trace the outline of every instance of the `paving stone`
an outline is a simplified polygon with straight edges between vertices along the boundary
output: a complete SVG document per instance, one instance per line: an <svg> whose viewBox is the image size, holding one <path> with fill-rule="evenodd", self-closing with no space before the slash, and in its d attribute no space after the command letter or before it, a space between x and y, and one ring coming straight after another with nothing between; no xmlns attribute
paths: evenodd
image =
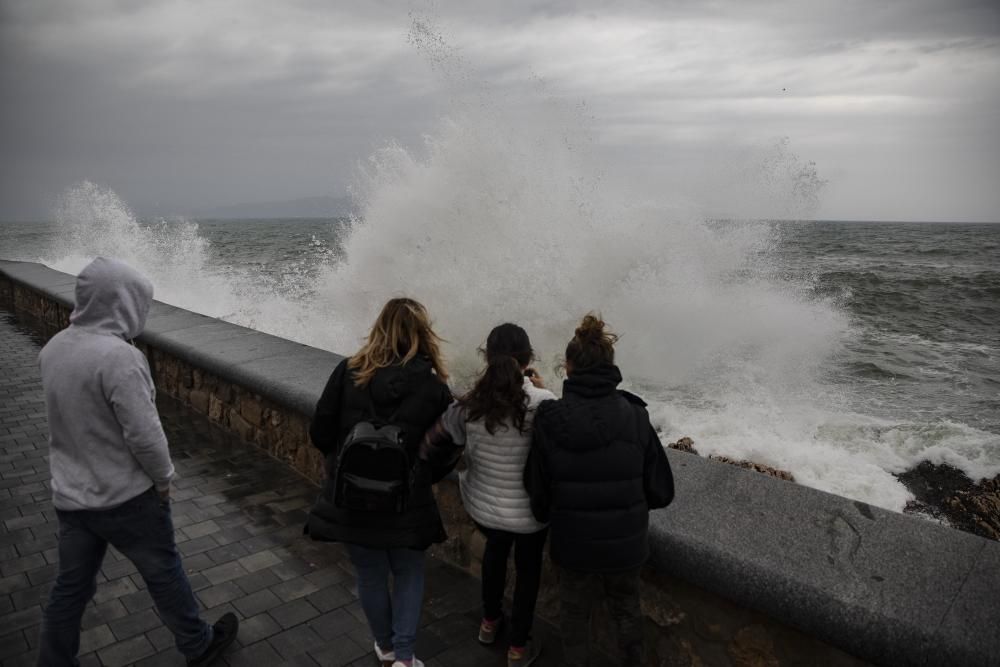
<svg viewBox="0 0 1000 667"><path fill-rule="evenodd" d="M156 653L154 648L143 634L111 645L98 651L97 654L105 667L123 667Z"/></svg>
<svg viewBox="0 0 1000 667"><path fill-rule="evenodd" d="M6 577L0 578L0 595L5 595L15 591L31 587L30 582L25 574L19 573ZM276 575L274 575L276 580Z"/></svg>
<svg viewBox="0 0 1000 667"><path fill-rule="evenodd" d="M345 636L341 636L334 640L326 643L322 648L310 651L311 656L315 659L317 663L326 667L341 667L363 657L371 655L368 659L369 664L375 664L373 647L362 645Z"/></svg>
<svg viewBox="0 0 1000 667"><path fill-rule="evenodd" d="M123 577L118 579L99 584L94 599L98 604L130 594L135 593L138 589L129 577Z"/></svg>
<svg viewBox="0 0 1000 667"><path fill-rule="evenodd" d="M228 655L226 659L230 667L260 667L266 665L274 665L278 664L282 661L282 657L277 651L268 641L261 641L240 649Z"/></svg>
<svg viewBox="0 0 1000 667"><path fill-rule="evenodd" d="M329 639L350 633L360 629L366 629L366 624L343 609L336 609L311 620L306 624L323 637Z"/></svg>
<svg viewBox="0 0 1000 667"><path fill-rule="evenodd" d="M97 604L93 603L89 605L84 613L81 626L85 629L99 625L104 624L127 615L129 611L118 598L103 603Z"/></svg>
<svg viewBox="0 0 1000 667"><path fill-rule="evenodd" d="M27 652L29 648L28 644L22 632L17 631L0 637L0 660L4 660L11 657Z"/></svg>
<svg viewBox="0 0 1000 667"><path fill-rule="evenodd" d="M244 592L234 583L229 581L218 585L208 587L197 592L197 596L206 608L213 608L222 604L235 600L244 596Z"/></svg>
<svg viewBox="0 0 1000 667"><path fill-rule="evenodd" d="M201 572L213 585L232 580L247 574L247 572L238 561L217 565Z"/></svg>
<svg viewBox="0 0 1000 667"><path fill-rule="evenodd" d="M7 633L25 629L36 625L41 622L42 612L42 607L37 605L28 608L10 613L0 617L0 626Z"/></svg>
<svg viewBox="0 0 1000 667"><path fill-rule="evenodd" d="M272 592L284 601L288 601L304 597L319 590L319 587L303 577L298 577L275 585L270 588Z"/></svg>
<svg viewBox="0 0 1000 667"><path fill-rule="evenodd" d="M174 647L176 643L174 636L170 630L165 625L161 625L146 633L147 638L157 651L163 651L170 647Z"/></svg>
<svg viewBox="0 0 1000 667"><path fill-rule="evenodd" d="M111 621L108 625L118 640L125 639L148 631L160 626L162 623L159 617L152 609L147 609L140 612L130 614L122 618Z"/></svg>
<svg viewBox="0 0 1000 667"><path fill-rule="evenodd" d="M208 520L185 527L184 532L188 537L190 539L194 539L208 535L211 535L219 531L219 527L214 520Z"/></svg>
<svg viewBox="0 0 1000 667"><path fill-rule="evenodd" d="M126 595L119 598L120 603L126 608L129 613L136 613L153 607L154 603L148 592L143 590Z"/></svg>
<svg viewBox="0 0 1000 667"><path fill-rule="evenodd" d="M349 591L344 586L338 585L333 585L306 596L307 600L321 611L324 612L347 605L357 599L355 595Z"/></svg>
<svg viewBox="0 0 1000 667"><path fill-rule="evenodd" d="M247 646L282 632L281 626L267 613L261 613L245 619L241 621L238 636L238 640L242 645Z"/></svg>
<svg viewBox="0 0 1000 667"><path fill-rule="evenodd" d="M156 654L138 661L134 663L134 667L186 667L187 662L183 655L175 650L163 650Z"/></svg>
<svg viewBox="0 0 1000 667"><path fill-rule="evenodd" d="M42 555L37 553L26 556L17 558L0 563L0 573L4 577L8 577L18 573L30 571L46 565L46 561Z"/></svg>
<svg viewBox="0 0 1000 667"><path fill-rule="evenodd" d="M239 561L247 572L253 572L276 565L281 564L281 560L272 550L262 550L240 558ZM277 576L275 572L270 574Z"/></svg>
<svg viewBox="0 0 1000 667"><path fill-rule="evenodd" d="M93 652L110 645L117 641L115 636L107 624L102 624L81 632L79 654L82 655Z"/></svg>
<svg viewBox="0 0 1000 667"><path fill-rule="evenodd" d="M274 594L271 590L263 589L252 594L233 600L233 606L240 611L240 613L247 617L253 616L277 607L283 604L283 600Z"/></svg>
<svg viewBox="0 0 1000 667"><path fill-rule="evenodd" d="M275 574L269 570L262 570L248 574L234 580L246 593L253 593L281 582L281 579Z"/></svg>
<svg viewBox="0 0 1000 667"><path fill-rule="evenodd" d="M306 625L298 625L268 639L267 642L280 654L283 659L289 659L322 646L326 641Z"/></svg>
<svg viewBox="0 0 1000 667"><path fill-rule="evenodd" d="M270 610L269 613L283 628L289 628L298 624L303 623L319 615L318 610L305 600L301 599L297 599L283 604Z"/></svg>
<svg viewBox="0 0 1000 667"><path fill-rule="evenodd" d="M9 598L14 608L19 610L28 608L39 605L44 605L48 598L51 588L51 583L47 583L16 591L9 596Z"/></svg>
<svg viewBox="0 0 1000 667"><path fill-rule="evenodd" d="M216 564L221 564L236 560L248 555L248 551L243 545L237 542L222 545L205 553L205 555L209 558Z"/></svg>

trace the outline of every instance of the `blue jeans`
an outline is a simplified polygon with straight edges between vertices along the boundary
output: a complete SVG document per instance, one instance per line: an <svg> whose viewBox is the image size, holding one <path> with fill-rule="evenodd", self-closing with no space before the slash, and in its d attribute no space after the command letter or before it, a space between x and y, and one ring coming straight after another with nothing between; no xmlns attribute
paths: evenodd
<svg viewBox="0 0 1000 667"><path fill-rule="evenodd" d="M412 658L421 609L424 585L424 552L405 548L375 549L346 543L349 555L357 573L358 594L375 641L383 651L393 650L397 660L408 660ZM389 590L389 574L393 576L392 595Z"/></svg>
<svg viewBox="0 0 1000 667"><path fill-rule="evenodd" d="M96 579L109 543L133 562L145 582L161 618L174 635L178 650L188 658L196 658L204 653L213 638L212 628L199 617L198 604L192 592L176 548L169 503L163 502L152 487L148 491L115 508L105 510L57 511L59 522L59 573L44 611L40 636L39 666L56 667L80 665L76 655L79 649L82 616L96 589Z"/></svg>

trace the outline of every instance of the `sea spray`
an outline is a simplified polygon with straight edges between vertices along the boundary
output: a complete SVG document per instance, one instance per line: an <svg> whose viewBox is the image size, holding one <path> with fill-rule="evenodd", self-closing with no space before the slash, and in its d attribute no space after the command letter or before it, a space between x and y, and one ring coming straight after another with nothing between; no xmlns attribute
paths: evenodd
<svg viewBox="0 0 1000 667"><path fill-rule="evenodd" d="M268 274L243 267L224 267L215 263L209 243L200 235L197 223L181 219L141 223L126 203L111 189L86 181L71 186L60 196L55 213L59 234L43 261L54 268L76 274L97 255L119 258L136 267L153 281L157 300L277 335L301 339L300 331L321 329L323 316L308 309L302 301L279 289L281 285Z"/></svg>

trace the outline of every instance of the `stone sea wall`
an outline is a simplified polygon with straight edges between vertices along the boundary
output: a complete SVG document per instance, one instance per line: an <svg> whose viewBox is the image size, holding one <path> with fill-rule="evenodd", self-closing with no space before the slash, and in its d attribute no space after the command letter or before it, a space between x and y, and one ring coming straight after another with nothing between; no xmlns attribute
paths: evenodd
<svg viewBox="0 0 1000 667"><path fill-rule="evenodd" d="M676 477L677 499L670 507L651 514L651 559L643 573L647 665L1000 665L1000 608L994 593L1000 589L1000 544L756 473L672 449L668 453ZM308 422L313 406L339 356L156 302L138 344L148 357L157 388L293 467L318 484L324 475L321 457L308 443ZM29 316L49 336L65 326L73 301L73 277L30 263L0 261L0 307ZM484 543L462 508L455 480L445 480L436 491L451 538L433 552L455 565L478 575ZM555 573L548 569L539 603L539 613L553 619L559 607L554 588ZM613 645L606 613L602 609L594 623L594 635L609 651Z"/></svg>

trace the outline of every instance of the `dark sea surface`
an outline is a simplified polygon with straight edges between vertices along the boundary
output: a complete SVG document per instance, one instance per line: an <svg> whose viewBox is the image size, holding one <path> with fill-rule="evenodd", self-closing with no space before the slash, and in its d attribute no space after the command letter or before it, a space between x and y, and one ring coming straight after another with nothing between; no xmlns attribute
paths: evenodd
<svg viewBox="0 0 1000 667"><path fill-rule="evenodd" d="M783 223L777 253L780 264L793 274L810 277L817 295L830 296L849 313L858 333L828 372L831 381L858 388L860 398L872 413L887 416L909 413L932 419L951 419L1000 435L1000 224L851 222Z"/></svg>

